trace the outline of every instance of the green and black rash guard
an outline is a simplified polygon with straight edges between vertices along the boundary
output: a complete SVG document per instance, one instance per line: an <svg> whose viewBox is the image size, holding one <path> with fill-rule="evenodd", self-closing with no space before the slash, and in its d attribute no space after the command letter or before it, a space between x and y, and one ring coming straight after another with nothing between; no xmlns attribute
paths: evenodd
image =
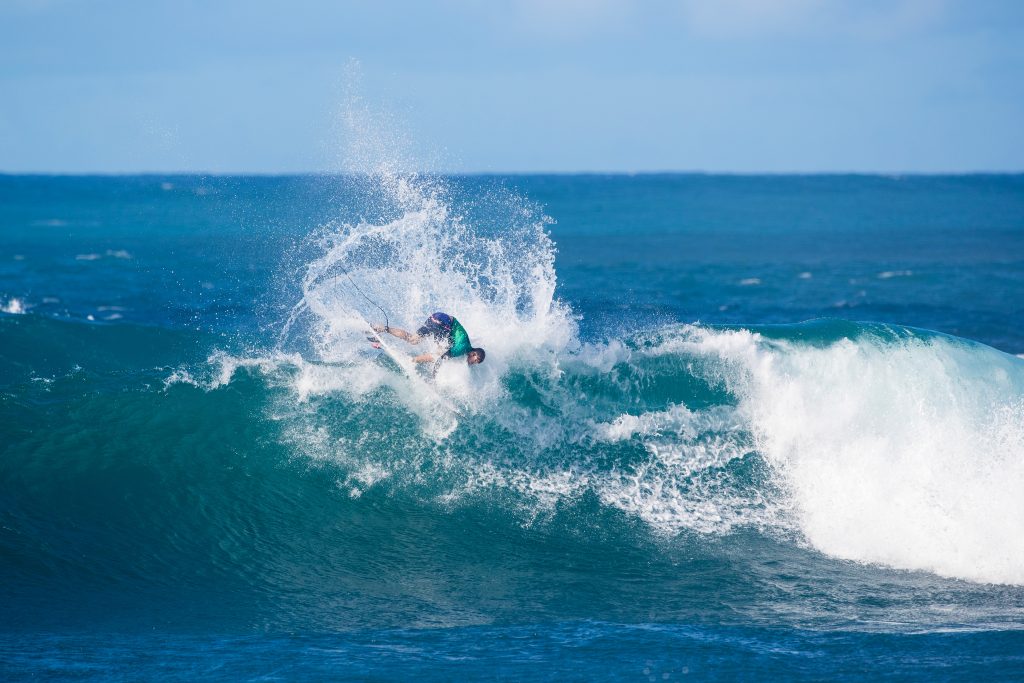
<svg viewBox="0 0 1024 683"><path fill-rule="evenodd" d="M458 320L453 317L451 319L451 330L449 334L449 339L450 345L447 351L444 355L448 357L458 357L466 355L472 348L468 334Z"/></svg>
<svg viewBox="0 0 1024 683"><path fill-rule="evenodd" d="M458 320L444 312L439 311L430 316L417 332L418 335L432 338L445 348L442 357L457 357L466 355L472 348L468 334Z"/></svg>

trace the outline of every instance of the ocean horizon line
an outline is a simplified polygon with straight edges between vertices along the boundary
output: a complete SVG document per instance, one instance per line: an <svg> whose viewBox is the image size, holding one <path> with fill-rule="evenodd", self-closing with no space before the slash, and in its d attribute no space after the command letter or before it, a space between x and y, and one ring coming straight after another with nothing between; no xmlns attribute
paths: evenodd
<svg viewBox="0 0 1024 683"><path fill-rule="evenodd" d="M1011 171L1002 170L952 171L746 171L658 170L630 171L595 171L591 170L571 171L453 171L401 170L396 173L432 177L466 178L479 177L734 177L740 178L859 177L901 178L910 177L934 178L951 177L1008 177L1024 175L1024 169ZM21 171L0 171L0 177L80 178L169 177L281 178L322 177L373 177L381 174L370 172L318 171L292 171L274 172L252 171Z"/></svg>

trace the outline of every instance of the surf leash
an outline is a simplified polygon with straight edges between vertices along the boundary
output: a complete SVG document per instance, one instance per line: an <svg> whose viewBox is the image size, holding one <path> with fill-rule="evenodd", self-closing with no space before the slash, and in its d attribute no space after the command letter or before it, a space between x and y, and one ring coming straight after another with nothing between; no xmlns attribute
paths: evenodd
<svg viewBox="0 0 1024 683"><path fill-rule="evenodd" d="M381 311L385 318L385 332L390 330L388 314L381 306L367 296L363 291L356 283L346 269L342 268L342 272L345 274L349 281L362 297Z"/></svg>

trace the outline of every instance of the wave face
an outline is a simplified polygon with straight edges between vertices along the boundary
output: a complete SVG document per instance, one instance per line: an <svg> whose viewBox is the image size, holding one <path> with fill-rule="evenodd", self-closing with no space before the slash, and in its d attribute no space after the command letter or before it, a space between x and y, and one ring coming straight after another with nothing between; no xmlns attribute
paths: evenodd
<svg viewBox="0 0 1024 683"><path fill-rule="evenodd" d="M590 613L570 587L576 582L606 594L598 615L687 614L732 581L750 582L747 609L759 619L847 624L850 597L833 587L836 572L857 584L888 581L880 621L904 613L921 587L979 597L967 584L942 584L938 576L1017 587L1024 582L1020 491L1024 361L974 343L904 328L829 321L751 329L676 326L604 344L584 343L543 358L523 354L509 364L496 388L438 430L439 410L428 410L430 385L411 383L378 357L327 363L293 353L225 354L174 365L198 338L127 326L95 328L19 315L4 320L4 403L4 512L5 592L23 621L55 618L53 611L27 612L64 594L75 607L60 609L60 619L83 618L114 593L120 617L131 618L133 599L164 605L169 624L201 618L249 623L392 626L405 605L424 623L474 623L535 610L532 593L545 584L558 595L544 608L561 617ZM780 601L762 565L801 566L809 581ZM985 601L965 605L958 618L968 623L993 619ZM63 359L45 347L62 348L74 337L77 350ZM474 584L486 575L497 604ZM884 567L927 572L899 575Z"/></svg>
<svg viewBox="0 0 1024 683"><path fill-rule="evenodd" d="M450 430L437 434L435 412L417 413L431 399L387 369L312 365L298 357L267 357L255 362L261 376L290 385L292 404L277 407L292 446L307 457L342 464L352 497L386 479L417 490L447 505L475 497L494 498L531 518L587 498L644 523L656 535L698 534L725 535L745 526L774 536L795 537L828 556L986 583L1024 585L1024 504L1018 494L1024 473L1024 361L965 340L889 326L823 321L757 330L684 326L556 354L548 365L525 359L505 370L499 390L476 397L471 412L450 414ZM407 426L396 451L394 429L381 430L324 417L304 404L330 400L340 394L366 414L382 399L412 413L391 419L406 422L415 415L419 430ZM222 357L217 382L233 376L253 361ZM350 447L352 433L361 435L357 446Z"/></svg>
<svg viewBox="0 0 1024 683"><path fill-rule="evenodd" d="M821 319L799 324L683 324L650 304L649 275L635 277L642 301L612 307L605 298L615 267L567 270L592 283L595 300L561 298L551 221L536 207L501 185L464 193L458 181L380 169L346 182L344 218L325 219L287 255L275 278L245 280L245 265L233 264L243 291L280 291L280 321L260 324L244 309L244 333L228 334L231 310L194 302L230 283L200 272L177 313L134 319L156 266L131 274L147 250L129 242L79 248L102 259L67 261L66 311L47 308L41 289L8 296L0 320L0 599L8 630L72 628L303 631L566 622L680 623L903 632L1018 628L1024 606L1024 360L977 342L900 325ZM366 341L363 319L381 320L380 305L393 325L413 329L434 309L455 313L489 357L481 367L445 362L433 381L409 379ZM85 270L102 268L136 284L127 302L104 291L102 319L72 295ZM772 283L745 262L730 273L723 298ZM895 266L872 270L872 287L902 287L918 271ZM826 277L799 267L791 275L797 285Z"/></svg>

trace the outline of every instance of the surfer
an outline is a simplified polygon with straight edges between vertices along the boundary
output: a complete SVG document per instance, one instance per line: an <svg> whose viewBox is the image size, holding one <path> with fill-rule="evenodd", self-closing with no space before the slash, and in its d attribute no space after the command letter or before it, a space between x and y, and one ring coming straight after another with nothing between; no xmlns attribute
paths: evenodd
<svg viewBox="0 0 1024 683"><path fill-rule="evenodd" d="M438 357L428 352L412 358L415 363L429 363L455 357L465 356L467 364L474 365L483 362L486 356L484 349L479 347L472 347L468 334L456 318L442 312L434 312L415 333L385 325L372 325L375 332L386 332L415 346L425 339L432 339L444 350Z"/></svg>

